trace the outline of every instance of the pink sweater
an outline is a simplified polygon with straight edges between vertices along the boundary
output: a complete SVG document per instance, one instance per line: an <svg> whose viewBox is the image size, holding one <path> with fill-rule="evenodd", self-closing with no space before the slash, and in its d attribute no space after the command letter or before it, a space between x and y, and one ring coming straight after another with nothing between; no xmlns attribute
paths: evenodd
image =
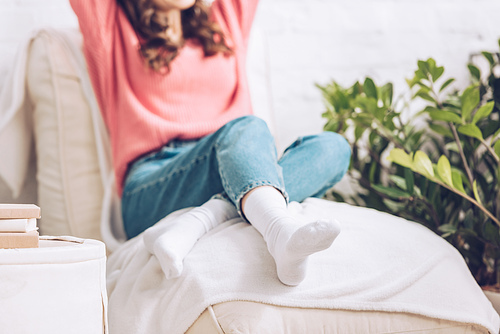
<svg viewBox="0 0 500 334"><path fill-rule="evenodd" d="M144 154L158 149L173 139L196 139L212 133L231 120L252 113L245 68L247 41L258 0L216 0L212 6L212 15L224 31L228 44L235 52L230 57L220 54L210 57L204 57L202 47L192 41L188 41L171 64L171 71L165 75L156 73L146 67L138 52L139 39L121 8L115 0L69 0L78 18L84 39L84 51L93 88L111 139L114 169L117 182L118 194L122 193L123 181L129 164Z"/></svg>

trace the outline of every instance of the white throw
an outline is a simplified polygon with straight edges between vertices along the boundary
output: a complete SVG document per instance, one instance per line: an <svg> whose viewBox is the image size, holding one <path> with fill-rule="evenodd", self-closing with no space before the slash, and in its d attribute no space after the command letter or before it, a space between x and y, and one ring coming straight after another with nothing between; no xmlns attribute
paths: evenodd
<svg viewBox="0 0 500 334"><path fill-rule="evenodd" d="M309 220L321 217L334 217L342 223L342 232L330 249L311 256L306 279L297 287L287 287L278 281L274 263L260 235L252 226L237 218L220 225L199 240L184 262L184 271L179 278L166 280L156 259L145 249L141 235L129 241L111 255L108 261L109 323L111 333L172 333L184 333L207 306L227 301L242 300L292 307L405 312L436 318L479 325L497 334L500 326L499 317L475 281L458 251L443 239L419 224L370 209L316 199L307 199L303 204L291 203L291 207L297 215ZM170 219L161 222L168 225ZM169 217L178 216L179 211Z"/></svg>

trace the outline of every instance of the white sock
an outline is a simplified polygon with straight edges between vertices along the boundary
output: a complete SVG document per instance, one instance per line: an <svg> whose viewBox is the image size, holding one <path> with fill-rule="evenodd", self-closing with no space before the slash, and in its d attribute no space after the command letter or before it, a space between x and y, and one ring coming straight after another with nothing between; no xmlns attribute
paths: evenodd
<svg viewBox="0 0 500 334"><path fill-rule="evenodd" d="M292 286L298 285L306 276L308 256L316 252L329 248L340 232L340 226L336 220L319 220L305 224L299 222L288 212L285 199L279 191L269 185L253 189L244 202L243 213L252 225L261 233L276 264L278 277L282 283Z"/></svg>
<svg viewBox="0 0 500 334"><path fill-rule="evenodd" d="M161 224L156 224L145 231L143 239L147 250L156 256L167 279L177 277L181 275L183 268L183 261L185 257L190 251L199 238L216 226L228 220L239 216L237 211L234 205L224 200L218 199L211 199L199 207L194 208L176 218L172 221Z"/></svg>

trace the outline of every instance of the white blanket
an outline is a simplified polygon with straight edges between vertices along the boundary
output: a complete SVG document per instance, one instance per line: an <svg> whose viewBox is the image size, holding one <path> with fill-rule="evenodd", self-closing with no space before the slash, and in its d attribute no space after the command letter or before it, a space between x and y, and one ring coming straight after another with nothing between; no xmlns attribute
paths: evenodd
<svg viewBox="0 0 500 334"><path fill-rule="evenodd" d="M179 278L166 280L155 257L147 253L141 235L127 242L108 259L109 324L111 333L167 333L171 334L184 333L207 306L227 301L242 300L292 307L407 312L435 318L480 325L494 333L499 333L500 319L470 273L462 257L450 244L421 225L374 210L315 199L307 199L303 204L291 203L297 215L313 219L317 217L335 217L342 223L342 232L330 249L311 256L306 280L296 287L288 287L280 283L277 277L274 263L267 250L264 241L254 228L240 219L225 222L200 239L184 262L184 272ZM179 212L170 215L175 217Z"/></svg>

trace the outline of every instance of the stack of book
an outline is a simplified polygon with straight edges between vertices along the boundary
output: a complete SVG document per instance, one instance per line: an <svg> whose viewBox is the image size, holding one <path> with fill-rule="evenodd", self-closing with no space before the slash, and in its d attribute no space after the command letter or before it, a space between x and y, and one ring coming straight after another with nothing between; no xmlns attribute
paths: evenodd
<svg viewBox="0 0 500 334"><path fill-rule="evenodd" d="M37 248L39 244L39 236L37 224L37 219L40 218L40 208L33 204L0 204L0 249L11 248Z"/></svg>

